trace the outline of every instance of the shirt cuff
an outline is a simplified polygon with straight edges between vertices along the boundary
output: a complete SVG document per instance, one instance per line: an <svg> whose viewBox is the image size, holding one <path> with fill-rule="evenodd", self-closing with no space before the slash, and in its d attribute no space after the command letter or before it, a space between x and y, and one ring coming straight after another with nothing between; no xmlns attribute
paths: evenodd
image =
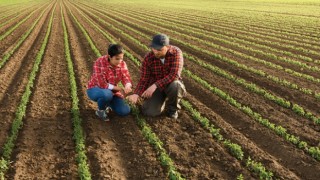
<svg viewBox="0 0 320 180"><path fill-rule="evenodd" d="M131 83L127 83L126 85L125 83L125 87L129 87L128 86L132 87L132 84Z"/></svg>
<svg viewBox="0 0 320 180"><path fill-rule="evenodd" d="M160 90L164 90L163 89L162 85L158 82L153 83L157 86L156 87L160 89Z"/></svg>
<svg viewBox="0 0 320 180"><path fill-rule="evenodd" d="M109 83L108 84L108 88L109 90L113 90L114 87L115 86Z"/></svg>

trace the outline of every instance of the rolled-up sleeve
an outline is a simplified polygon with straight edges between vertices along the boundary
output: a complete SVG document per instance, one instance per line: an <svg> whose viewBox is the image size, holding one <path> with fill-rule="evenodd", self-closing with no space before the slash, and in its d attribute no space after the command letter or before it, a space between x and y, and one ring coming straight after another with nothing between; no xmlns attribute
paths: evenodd
<svg viewBox="0 0 320 180"><path fill-rule="evenodd" d="M145 60L142 62L141 70L141 74L140 79L135 89L134 93L139 95L140 96L141 96L143 92L147 89L148 81L150 77L150 69L148 68L149 56L147 56L143 59Z"/></svg>

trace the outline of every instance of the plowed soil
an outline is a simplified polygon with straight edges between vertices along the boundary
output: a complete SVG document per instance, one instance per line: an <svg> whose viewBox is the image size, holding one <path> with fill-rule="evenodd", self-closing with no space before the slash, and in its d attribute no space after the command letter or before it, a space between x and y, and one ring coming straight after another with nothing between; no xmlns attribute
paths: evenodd
<svg viewBox="0 0 320 180"><path fill-rule="evenodd" d="M153 22L147 19L129 18L130 13L137 15L137 10L131 10L127 4L123 6L128 12L123 11L123 16L116 10L86 2L56 0L51 2L37 4L31 9L25 9L15 20L0 28L0 36L35 9L34 14L8 37L0 41L0 58L14 46L21 35L28 30L43 10L43 15L27 39L0 70L0 158L3 152L2 148L10 134L10 130L35 60L46 34L52 12L54 17L49 38L27 107L27 111L23 119L24 123L15 142L9 170L4 176L8 179L79 179L74 139L73 138L72 103L67 62L65 54L62 18L65 20L76 79L79 101L80 115L84 132L86 151L92 179L168 179L168 170L161 165L159 155L143 136L134 116L120 117L110 111L110 122L103 122L96 117L95 112L97 105L87 98L86 85L92 70L93 62L99 57L94 52L85 35L76 22L79 22L101 54L105 55L110 42L97 28L101 29L112 38L124 46L125 50L132 54L141 61L147 52L143 47L124 35L128 35L147 46L155 32ZM190 77L182 76L188 92L186 98L198 112L219 129L224 138L240 145L246 157L262 163L273 174L275 179L302 179L315 180L320 179L320 162L250 117L203 87ZM246 162L236 159L222 142L218 141L193 118L189 111L183 108L179 112L179 118L174 120L162 115L154 118L146 117L147 123L163 143L164 148L174 162L178 172L187 179L236 179L241 173L245 179L259 179L259 175L246 166ZM227 93L240 103L250 107L274 124L283 126L290 133L295 135L312 146L319 147L320 126L288 109L284 108L221 76L185 58L185 68L209 83ZM276 95L298 104L320 117L320 103L314 97L289 89L264 78L236 68L173 40L171 44L201 60L225 70L234 76L255 84ZM222 55L251 67L260 68L273 75L290 80L302 86L319 92L319 85L247 60L235 55L208 47L196 41L189 42L194 45ZM139 79L139 67L127 57L124 57L135 85ZM286 67L318 77L317 73L297 68L292 64L280 63ZM189 41L183 36L176 35L169 26L163 32L176 39ZM9 14L10 8L6 5L2 12ZM137 33L125 27L127 26L139 32ZM247 51L238 50L242 53L251 54ZM111 18L122 24L111 22ZM263 55L255 57L264 59ZM183 30L178 32L184 34ZM219 45L228 46L214 42Z"/></svg>

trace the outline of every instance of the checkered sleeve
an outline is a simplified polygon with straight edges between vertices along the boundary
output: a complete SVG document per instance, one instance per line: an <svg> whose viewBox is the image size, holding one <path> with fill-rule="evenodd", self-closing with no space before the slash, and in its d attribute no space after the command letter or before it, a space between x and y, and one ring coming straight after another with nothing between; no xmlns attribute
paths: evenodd
<svg viewBox="0 0 320 180"><path fill-rule="evenodd" d="M124 86L129 83L132 84L132 82L129 71L125 62L123 60L122 63L121 69L122 77L121 81L123 85Z"/></svg>
<svg viewBox="0 0 320 180"><path fill-rule="evenodd" d="M143 92L147 89L148 82L150 77L150 69L147 67L149 66L148 64L150 56L151 55L147 55L144 59L144 61L142 63L141 70L141 74L140 79L135 89L134 94L139 94L137 95L141 96Z"/></svg>
<svg viewBox="0 0 320 180"><path fill-rule="evenodd" d="M97 80L96 81L97 85L101 88L107 89L108 87L108 81L107 83L105 76L106 70L107 68L102 66L104 65L101 63L101 59L97 59L95 63L94 62L93 71L93 78Z"/></svg>

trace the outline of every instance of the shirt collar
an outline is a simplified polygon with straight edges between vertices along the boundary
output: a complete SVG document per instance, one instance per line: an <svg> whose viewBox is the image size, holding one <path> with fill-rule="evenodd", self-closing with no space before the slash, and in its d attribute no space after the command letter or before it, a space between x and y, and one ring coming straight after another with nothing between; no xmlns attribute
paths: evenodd
<svg viewBox="0 0 320 180"><path fill-rule="evenodd" d="M168 48L168 50L166 54L166 55L169 54L171 55L174 54L172 46L170 45Z"/></svg>

